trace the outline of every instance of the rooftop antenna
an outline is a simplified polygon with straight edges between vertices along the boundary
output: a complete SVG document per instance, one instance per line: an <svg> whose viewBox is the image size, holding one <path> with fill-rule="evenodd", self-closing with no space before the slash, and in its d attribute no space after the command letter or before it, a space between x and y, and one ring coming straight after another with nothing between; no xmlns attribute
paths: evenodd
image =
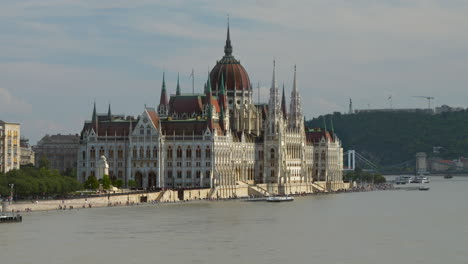
<svg viewBox="0 0 468 264"><path fill-rule="evenodd" d="M390 95L387 100L389 101L390 109L393 109L392 95Z"/></svg>

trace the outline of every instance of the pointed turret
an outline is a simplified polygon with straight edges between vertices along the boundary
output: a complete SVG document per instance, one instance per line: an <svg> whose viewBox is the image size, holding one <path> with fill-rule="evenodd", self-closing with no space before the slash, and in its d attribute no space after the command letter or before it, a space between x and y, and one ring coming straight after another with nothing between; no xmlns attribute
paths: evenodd
<svg viewBox="0 0 468 264"><path fill-rule="evenodd" d="M282 98L281 105L282 115L283 113L283 118L287 118L286 102L285 93L285 87L283 82Z"/></svg>
<svg viewBox="0 0 468 264"><path fill-rule="evenodd" d="M226 43L224 48L225 56L232 56L232 51L233 49L231 44L230 35L229 21L229 17L228 16L227 30L227 34Z"/></svg>
<svg viewBox="0 0 468 264"><path fill-rule="evenodd" d="M108 117L108 121L111 122L112 120L111 105L109 102L108 111L108 115L107 113Z"/></svg>
<svg viewBox="0 0 468 264"><path fill-rule="evenodd" d="M304 127L303 122L303 116L302 112L301 99L299 93L297 89L296 68L296 66L294 66L294 71L293 88L291 94L290 110L289 117L289 126L292 128L300 129Z"/></svg>
<svg viewBox="0 0 468 264"><path fill-rule="evenodd" d="M179 81L179 74L178 72L177 80L176 95L181 95L181 91Z"/></svg>
<svg viewBox="0 0 468 264"><path fill-rule="evenodd" d="M163 77L161 90L160 103L158 107L158 114L162 117L167 116L168 114L168 103L166 87L165 78L165 74L163 71Z"/></svg>
<svg viewBox="0 0 468 264"><path fill-rule="evenodd" d="M98 134L98 118L96 108L96 102L94 102L93 112L92 117L92 127L96 133L97 136Z"/></svg>
<svg viewBox="0 0 468 264"><path fill-rule="evenodd" d="M278 87L276 77L276 70L275 61L273 61L273 71L272 82L270 90L269 107L269 112L274 115L276 115L280 108L279 101L278 91Z"/></svg>
<svg viewBox="0 0 468 264"><path fill-rule="evenodd" d="M94 104L94 105L92 117L92 121L94 124L97 120L96 104L96 102L94 102Z"/></svg>

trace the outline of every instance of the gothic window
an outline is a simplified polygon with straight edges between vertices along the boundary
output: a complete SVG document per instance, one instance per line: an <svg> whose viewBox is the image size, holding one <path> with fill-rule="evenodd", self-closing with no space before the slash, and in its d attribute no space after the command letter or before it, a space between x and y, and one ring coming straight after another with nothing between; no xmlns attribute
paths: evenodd
<svg viewBox="0 0 468 264"><path fill-rule="evenodd" d="M96 151L94 147L92 147L90 151L90 157L93 159L95 159Z"/></svg>
<svg viewBox="0 0 468 264"><path fill-rule="evenodd" d="M157 148L158 147L154 146L153 151L153 158L157 158L158 154Z"/></svg>
<svg viewBox="0 0 468 264"><path fill-rule="evenodd" d="M200 146L197 146L196 153L196 158L201 158L201 150Z"/></svg>
<svg viewBox="0 0 468 264"><path fill-rule="evenodd" d="M326 158L326 156L325 151L322 151L321 155L321 159L323 162Z"/></svg>
<svg viewBox="0 0 468 264"><path fill-rule="evenodd" d="M171 146L169 146L167 150L167 157L168 159L172 159L173 157L173 151Z"/></svg>
<svg viewBox="0 0 468 264"><path fill-rule="evenodd" d="M204 178L210 179L211 175L211 171L207 170L205 175L207 176Z"/></svg>
<svg viewBox="0 0 468 264"><path fill-rule="evenodd" d="M167 176L168 178L172 178L173 177L172 172L172 170L168 170L167 172Z"/></svg>
<svg viewBox="0 0 468 264"><path fill-rule="evenodd" d="M201 171L196 171L196 178L199 179L201 175Z"/></svg>
<svg viewBox="0 0 468 264"><path fill-rule="evenodd" d="M86 152L84 151L83 150L82 155L83 160L87 159L86 158Z"/></svg>
<svg viewBox="0 0 468 264"><path fill-rule="evenodd" d="M100 147L99 153L99 157L103 156L104 154L104 148L102 147Z"/></svg>
<svg viewBox="0 0 468 264"><path fill-rule="evenodd" d="M182 171L177 171L177 178L181 179L182 177Z"/></svg>
<svg viewBox="0 0 468 264"><path fill-rule="evenodd" d="M177 149L177 158L182 158L182 148L179 146Z"/></svg>
<svg viewBox="0 0 468 264"><path fill-rule="evenodd" d="M314 156L314 160L317 161L319 160L319 153L317 152L315 152Z"/></svg>
<svg viewBox="0 0 468 264"><path fill-rule="evenodd" d="M132 155L133 153L133 158L136 158L137 156L137 149L135 145L133 148L133 150Z"/></svg>
<svg viewBox="0 0 468 264"><path fill-rule="evenodd" d="M147 146L146 153L146 157L148 160L151 156L151 151L149 146Z"/></svg>
<svg viewBox="0 0 468 264"><path fill-rule="evenodd" d="M186 158L191 158L192 157L192 153L191 148L189 145L186 150Z"/></svg>
<svg viewBox="0 0 468 264"><path fill-rule="evenodd" d="M144 127L142 126L140 126L140 135L144 135Z"/></svg>
<svg viewBox="0 0 468 264"><path fill-rule="evenodd" d="M109 155L108 153L109 157L110 158L114 158L114 152L112 148L109 149Z"/></svg>
<svg viewBox="0 0 468 264"><path fill-rule="evenodd" d="M149 125L147 127L147 135L151 135L151 129Z"/></svg>
<svg viewBox="0 0 468 264"><path fill-rule="evenodd" d="M188 179L192 178L191 173L191 171L186 171L186 178Z"/></svg>
<svg viewBox="0 0 468 264"><path fill-rule="evenodd" d="M118 158L121 159L123 158L123 151L119 146L118 153Z"/></svg>
<svg viewBox="0 0 468 264"><path fill-rule="evenodd" d="M273 159L275 158L275 150L272 148L270 151L270 158Z"/></svg>
<svg viewBox="0 0 468 264"><path fill-rule="evenodd" d="M275 177L275 172L276 171L272 170L270 172L270 177Z"/></svg>
<svg viewBox="0 0 468 264"><path fill-rule="evenodd" d="M144 151L143 147L140 147L139 153L139 157L142 158L144 158Z"/></svg>
<svg viewBox="0 0 468 264"><path fill-rule="evenodd" d="M211 158L211 151L209 146L208 145L205 151L205 157L207 158Z"/></svg>

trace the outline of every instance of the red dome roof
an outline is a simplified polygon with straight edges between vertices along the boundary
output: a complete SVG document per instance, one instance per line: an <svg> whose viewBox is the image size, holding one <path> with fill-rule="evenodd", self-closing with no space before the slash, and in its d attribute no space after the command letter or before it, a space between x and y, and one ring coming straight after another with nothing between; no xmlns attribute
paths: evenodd
<svg viewBox="0 0 468 264"><path fill-rule="evenodd" d="M219 61L217 63L211 71L210 75L212 90L214 91L218 91L221 85L221 80L223 79L225 83L225 89L228 91L232 91L236 90L240 91L245 90L249 91L252 90L250 80L248 75L246 71L239 61L235 59L232 55L232 48L230 38L229 27L228 25L227 33L227 37L226 44L224 48L225 56Z"/></svg>

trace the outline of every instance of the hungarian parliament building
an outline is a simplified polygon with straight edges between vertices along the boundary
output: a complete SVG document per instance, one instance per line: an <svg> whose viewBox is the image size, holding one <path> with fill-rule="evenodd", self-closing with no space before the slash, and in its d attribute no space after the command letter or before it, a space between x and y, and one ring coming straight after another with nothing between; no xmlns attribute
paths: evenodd
<svg viewBox="0 0 468 264"><path fill-rule="evenodd" d="M108 165L108 173L111 179L122 179L126 184L132 179L139 188L199 189L241 185L271 185L276 187L298 185L322 186L323 190L333 184L342 183L343 163L343 151L340 141L333 132L318 128L312 129L306 128L296 78L296 70L294 66L294 78L289 107L287 106L283 87L282 96L278 88L274 64L268 104L254 103L252 85L248 74L239 61L234 58L228 25L224 55L211 71L204 86L204 93L182 93L178 79L174 94L169 95L163 75L159 106L154 108L145 106L144 110L138 118L112 114L110 106L106 114L97 114L95 104L91 121L85 121L80 137L80 145L78 159L78 178L82 183L91 175L97 176L98 165L104 158Z"/></svg>

